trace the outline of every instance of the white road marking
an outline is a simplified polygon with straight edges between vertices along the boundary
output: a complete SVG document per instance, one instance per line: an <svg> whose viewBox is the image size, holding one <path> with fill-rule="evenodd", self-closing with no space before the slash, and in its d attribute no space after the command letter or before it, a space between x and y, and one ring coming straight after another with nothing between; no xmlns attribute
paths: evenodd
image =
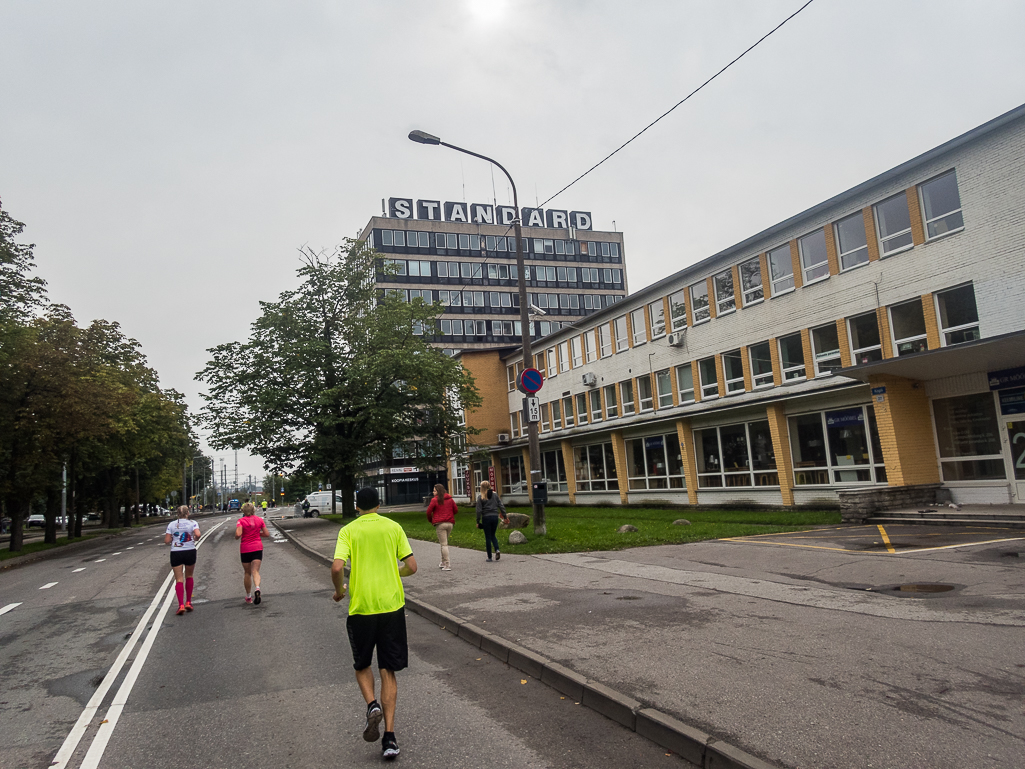
<svg viewBox="0 0 1025 769"><path fill-rule="evenodd" d="M18 602L16 603L8 604L0 609L0 615L5 614L22 604L22 602Z"/></svg>
<svg viewBox="0 0 1025 769"><path fill-rule="evenodd" d="M128 550L134 549L134 546L130 546L125 549Z"/></svg>
<svg viewBox="0 0 1025 769"><path fill-rule="evenodd" d="M94 562L96 563L100 563L105 561L107 559L99 559Z"/></svg>
<svg viewBox="0 0 1025 769"><path fill-rule="evenodd" d="M118 555L123 554L120 551L118 552L116 552L111 555Z"/></svg>
<svg viewBox="0 0 1025 769"><path fill-rule="evenodd" d="M87 568L85 567L79 567L81 568L74 569L73 572L74 573L80 572L85 570Z"/></svg>
<svg viewBox="0 0 1025 769"><path fill-rule="evenodd" d="M48 589L58 584L58 582L51 582L45 584L38 589L41 589L39 590Z"/></svg>

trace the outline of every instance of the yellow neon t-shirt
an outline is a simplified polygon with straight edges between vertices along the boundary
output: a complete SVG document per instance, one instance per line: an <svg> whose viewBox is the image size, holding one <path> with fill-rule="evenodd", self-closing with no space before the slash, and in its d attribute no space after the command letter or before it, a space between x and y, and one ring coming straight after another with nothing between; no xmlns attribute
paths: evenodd
<svg viewBox="0 0 1025 769"><path fill-rule="evenodd" d="M404 606L404 593L397 562L410 556L412 552L405 534L400 525L375 513L365 513L339 531L334 559L351 560L351 571L349 581L349 614L379 614L397 611Z"/></svg>

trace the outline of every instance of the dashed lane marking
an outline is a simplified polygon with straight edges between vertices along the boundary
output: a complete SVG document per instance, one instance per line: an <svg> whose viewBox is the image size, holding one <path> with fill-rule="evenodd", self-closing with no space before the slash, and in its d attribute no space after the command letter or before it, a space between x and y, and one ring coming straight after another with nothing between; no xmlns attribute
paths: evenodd
<svg viewBox="0 0 1025 769"><path fill-rule="evenodd" d="M105 561L107 559L99 559L94 562L96 563L100 563Z"/></svg>
<svg viewBox="0 0 1025 769"><path fill-rule="evenodd" d="M134 546L130 546L125 549L128 550L134 549Z"/></svg>
<svg viewBox="0 0 1025 769"><path fill-rule="evenodd" d="M119 551L112 554L113 555L118 555L122 554L121 551Z"/></svg>
<svg viewBox="0 0 1025 769"><path fill-rule="evenodd" d="M16 603L12 603L0 608L0 615L6 614L18 606L20 606L22 602L18 602Z"/></svg>
<svg viewBox="0 0 1025 769"><path fill-rule="evenodd" d="M79 567L81 568L74 569L72 573L76 573L79 572L84 571L86 567Z"/></svg>
<svg viewBox="0 0 1025 769"><path fill-rule="evenodd" d="M38 589L42 590L51 588L54 586L58 584L58 582L51 582L45 584Z"/></svg>

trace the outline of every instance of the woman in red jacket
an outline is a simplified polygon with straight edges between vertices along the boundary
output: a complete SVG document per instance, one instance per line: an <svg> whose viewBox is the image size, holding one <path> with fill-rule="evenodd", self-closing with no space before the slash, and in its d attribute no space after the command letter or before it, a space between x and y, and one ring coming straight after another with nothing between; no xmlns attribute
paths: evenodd
<svg viewBox="0 0 1025 769"><path fill-rule="evenodd" d="M453 529L457 507L451 495L447 493L444 485L438 484L434 488L435 493L426 512L428 521L435 527L441 548L441 559L440 568L445 571L451 570L448 542L449 536Z"/></svg>

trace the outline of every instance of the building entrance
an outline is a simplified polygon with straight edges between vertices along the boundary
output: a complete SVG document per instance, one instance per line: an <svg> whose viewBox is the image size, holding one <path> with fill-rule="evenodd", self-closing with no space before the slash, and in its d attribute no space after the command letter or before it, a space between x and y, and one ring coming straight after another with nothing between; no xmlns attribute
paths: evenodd
<svg viewBox="0 0 1025 769"><path fill-rule="evenodd" d="M1017 503L1025 503L1025 420L1006 422L1006 432L1007 442L1010 452L1010 458L1009 467L1013 473L1011 481L1013 501Z"/></svg>

